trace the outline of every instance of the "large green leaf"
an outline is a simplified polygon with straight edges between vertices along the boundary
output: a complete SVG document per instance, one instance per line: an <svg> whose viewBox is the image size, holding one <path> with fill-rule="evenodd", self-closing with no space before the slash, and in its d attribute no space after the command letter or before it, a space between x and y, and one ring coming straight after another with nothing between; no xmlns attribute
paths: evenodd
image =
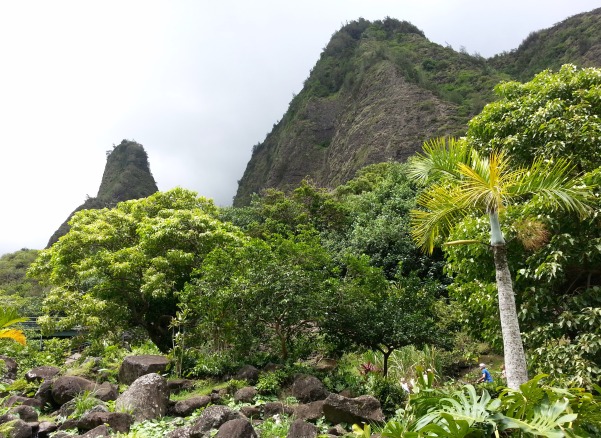
<svg viewBox="0 0 601 438"><path fill-rule="evenodd" d="M573 421L577 418L577 414L567 414L565 413L569 403L567 399L562 400L557 400L551 404L546 401L535 407L532 414L523 419L514 418L499 414L495 417L499 421L501 430L512 429L519 429L524 432L539 436L550 438L562 438L566 436L566 432L562 425Z"/></svg>

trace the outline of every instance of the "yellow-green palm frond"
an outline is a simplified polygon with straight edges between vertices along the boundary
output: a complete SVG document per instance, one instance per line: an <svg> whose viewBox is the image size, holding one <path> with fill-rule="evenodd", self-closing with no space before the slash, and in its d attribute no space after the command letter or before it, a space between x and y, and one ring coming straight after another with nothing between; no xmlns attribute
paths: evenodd
<svg viewBox="0 0 601 438"><path fill-rule="evenodd" d="M460 202L461 188L455 185L435 184L420 194L417 199L417 204L425 209L423 210L411 210L411 233L414 240L423 251L428 253L432 253L435 241L438 236L445 236L462 219L471 212L469 208Z"/></svg>
<svg viewBox="0 0 601 438"><path fill-rule="evenodd" d="M485 212L492 212L501 210L512 201L512 194L506 189L519 180L523 172L521 169L511 170L510 161L505 153L494 151L488 158L482 157L474 149L470 164L458 163L459 174L462 178L461 184L462 188L461 195L464 199L461 203Z"/></svg>
<svg viewBox="0 0 601 438"><path fill-rule="evenodd" d="M584 217L590 213L591 208L588 202L592 196L591 191L592 187L584 185L578 178L573 176L574 166L564 159L558 159L552 162L537 159L528 169L523 169L519 179L516 183L508 186L508 191L515 196L521 196L534 195L546 205L552 208L575 212Z"/></svg>
<svg viewBox="0 0 601 438"><path fill-rule="evenodd" d="M21 322L24 322L28 319L19 316L17 311L13 308L8 307L4 308L0 308L0 329L4 329Z"/></svg>
<svg viewBox="0 0 601 438"><path fill-rule="evenodd" d="M468 162L470 158L470 149L466 141L462 139L446 138L437 138L424 143L423 148L424 154L418 153L410 160L408 172L409 177L413 179L424 183L429 180L449 176L453 178L457 176L457 163L462 162Z"/></svg>
<svg viewBox="0 0 601 438"><path fill-rule="evenodd" d="M24 334L21 330L15 329L1 329L0 332L0 338L6 338L11 339L23 345L26 345L26 338Z"/></svg>

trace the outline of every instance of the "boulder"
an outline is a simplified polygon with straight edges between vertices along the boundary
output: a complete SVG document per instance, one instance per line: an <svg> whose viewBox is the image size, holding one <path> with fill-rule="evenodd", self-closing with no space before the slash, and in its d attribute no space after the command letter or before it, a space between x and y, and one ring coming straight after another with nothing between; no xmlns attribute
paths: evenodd
<svg viewBox="0 0 601 438"><path fill-rule="evenodd" d="M132 415L121 412L90 412L84 416L78 421L77 426L79 430L88 431L93 429L102 424L108 424L111 428L114 431L122 433L129 433L131 425L134 423L134 419Z"/></svg>
<svg viewBox="0 0 601 438"><path fill-rule="evenodd" d="M171 394L176 394L180 392L193 389L195 384L195 380L183 379L172 379L167 381L168 387Z"/></svg>
<svg viewBox="0 0 601 438"><path fill-rule="evenodd" d="M251 365L245 365L239 369L235 374L234 378L238 380L246 380L250 384L255 384L258 380L259 374L259 370L255 367Z"/></svg>
<svg viewBox="0 0 601 438"><path fill-rule="evenodd" d="M5 370L4 375L0 377L4 380L15 380L17 376L18 369L18 365L16 361L9 357L4 355L0 355L0 361L4 361Z"/></svg>
<svg viewBox="0 0 601 438"><path fill-rule="evenodd" d="M215 438L259 438L253 427L248 420L240 418L227 421L219 428L218 432L215 436Z"/></svg>
<svg viewBox="0 0 601 438"><path fill-rule="evenodd" d="M100 425L95 428L89 431L84 434L79 436L79 438L90 438L109 437L110 435L108 427L105 425Z"/></svg>
<svg viewBox="0 0 601 438"><path fill-rule="evenodd" d="M18 404L26 405L41 409L42 405L40 401L36 399L14 395L13 395L5 399L3 403L4 407L9 407Z"/></svg>
<svg viewBox="0 0 601 438"><path fill-rule="evenodd" d="M198 396L176 402L171 411L175 416L186 417L192 414L196 410L202 407L204 407L211 403L211 398L208 396Z"/></svg>
<svg viewBox="0 0 601 438"><path fill-rule="evenodd" d="M246 417L250 419L259 419L261 416L261 410L259 407L255 406L243 406L241 407L240 408L240 413L244 415Z"/></svg>
<svg viewBox="0 0 601 438"><path fill-rule="evenodd" d="M43 438L47 437L51 434L49 433L55 432L58 428L58 426L53 422L45 421L43 421L39 423L38 434L38 438Z"/></svg>
<svg viewBox="0 0 601 438"><path fill-rule="evenodd" d="M314 425L303 420L297 419L291 425L287 434L287 438L316 438L319 433L319 429Z"/></svg>
<svg viewBox="0 0 601 438"><path fill-rule="evenodd" d="M29 382L41 382L50 380L56 376L60 373L60 369L58 367L50 366L41 366L32 369L27 372L24 377Z"/></svg>
<svg viewBox="0 0 601 438"><path fill-rule="evenodd" d="M104 382L97 386L94 390L94 396L99 399L105 402L109 401L116 400L119 394L118 390L118 386L109 382Z"/></svg>
<svg viewBox="0 0 601 438"><path fill-rule="evenodd" d="M19 419L18 415L8 412L0 416L0 424L2 424L15 420Z"/></svg>
<svg viewBox="0 0 601 438"><path fill-rule="evenodd" d="M0 433L4 432L1 436L8 438L31 438L33 435L32 427L24 421L20 419L16 419L5 423L1 426L2 430Z"/></svg>
<svg viewBox="0 0 601 438"><path fill-rule="evenodd" d="M235 392L234 397L234 401L242 403L251 403L258 392L253 386L249 386L247 387L241 388Z"/></svg>
<svg viewBox="0 0 601 438"><path fill-rule="evenodd" d="M37 391L34 396L34 399L37 400L40 404L42 406L58 407L59 405L57 404L52 396L52 389L53 383L50 381L44 381L39 387Z"/></svg>
<svg viewBox="0 0 601 438"><path fill-rule="evenodd" d="M209 436L211 429L219 429L219 427L228 421L236 419L245 418L239 413L226 406L214 405L206 408L198 419L190 429L190 438L205 438Z"/></svg>
<svg viewBox="0 0 601 438"><path fill-rule="evenodd" d="M323 358L316 363L315 368L316 371L325 372L329 372L334 370L337 366L338 365L336 360L333 359Z"/></svg>
<svg viewBox="0 0 601 438"><path fill-rule="evenodd" d="M176 429L170 432L165 435L165 438L190 438L190 432L191 426L187 425L188 426L183 426Z"/></svg>
<svg viewBox="0 0 601 438"><path fill-rule="evenodd" d="M323 410L324 400L320 400L306 404L300 404L294 408L294 417L298 419L311 421L315 421L323 416Z"/></svg>
<svg viewBox="0 0 601 438"><path fill-rule="evenodd" d="M328 396L328 392L322 382L314 376L301 374L295 377L291 390L292 395L302 403L306 403L324 399Z"/></svg>
<svg viewBox="0 0 601 438"><path fill-rule="evenodd" d="M53 382L51 391L52 397L60 406L76 397L78 395L86 391L91 391L94 389L95 383L78 376L61 376Z"/></svg>
<svg viewBox="0 0 601 438"><path fill-rule="evenodd" d="M281 402L269 402L264 404L263 408L264 418L272 417L275 415L292 415L295 409L290 406L286 405Z"/></svg>
<svg viewBox="0 0 601 438"><path fill-rule="evenodd" d="M141 421L153 419L161 417L166 414L169 400L169 393L166 380L161 375L154 373L150 373L142 376L135 380L127 390L117 398L115 405L117 411L133 411L133 415L136 421Z"/></svg>
<svg viewBox="0 0 601 438"><path fill-rule="evenodd" d="M382 422L385 418L381 409L380 403L376 398L366 395L354 398L349 398L336 394L330 394L324 402L323 409L325 418L330 422L335 424L343 422L349 424L359 423Z"/></svg>
<svg viewBox="0 0 601 438"><path fill-rule="evenodd" d="M17 415L20 419L26 422L38 422L38 414L36 410L32 407L27 405L20 405L11 408L8 413L12 414Z"/></svg>
<svg viewBox="0 0 601 438"><path fill-rule="evenodd" d="M120 368L118 378L119 382L126 385L130 385L141 376L153 373L161 374L165 372L170 360L164 356L158 355L140 355L138 356L127 356L123 361Z"/></svg>

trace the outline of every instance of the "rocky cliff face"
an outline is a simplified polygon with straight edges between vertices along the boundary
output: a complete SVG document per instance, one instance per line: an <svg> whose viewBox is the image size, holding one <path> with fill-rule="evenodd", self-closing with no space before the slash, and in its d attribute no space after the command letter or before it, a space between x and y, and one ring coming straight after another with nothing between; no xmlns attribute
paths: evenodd
<svg viewBox="0 0 601 438"><path fill-rule="evenodd" d="M86 199L84 203L75 209L51 237L46 247L49 247L70 230L68 222L75 212L86 209L99 209L115 206L118 202L147 197L159 190L150 170L147 154L142 145L132 141L123 140L119 145L114 146L112 150L107 152L107 161L97 196Z"/></svg>
<svg viewBox="0 0 601 438"><path fill-rule="evenodd" d="M517 50L487 60L432 43L412 24L392 19L374 22L360 20L348 24L334 34L299 94L292 101L287 112L262 143L256 146L239 185L234 201L235 206L247 205L252 194L267 188L291 189L308 177L320 186L332 188L352 178L358 170L366 165L390 160L403 161L420 149L424 141L437 136L461 136L465 131L467 121L481 111L482 107L493 99L492 87L502 80L529 79L541 69L568 62L584 65L601 65L601 9L565 20L554 28L532 34ZM547 47L546 37L552 40L553 48Z"/></svg>

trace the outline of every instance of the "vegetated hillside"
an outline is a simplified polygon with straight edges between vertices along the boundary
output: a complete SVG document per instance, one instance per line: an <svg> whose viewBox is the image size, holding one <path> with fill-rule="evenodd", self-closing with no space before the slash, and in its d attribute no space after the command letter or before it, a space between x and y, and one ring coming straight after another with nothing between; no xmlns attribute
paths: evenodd
<svg viewBox="0 0 601 438"><path fill-rule="evenodd" d="M516 50L498 55L490 59L490 64L497 69L504 72L521 81L528 81L536 74L545 69L558 70L563 64L572 63L582 67L596 67L601 65L601 7L590 12L580 14L570 17L550 28L531 33Z"/></svg>
<svg viewBox="0 0 601 438"><path fill-rule="evenodd" d="M532 34L518 50L489 59L461 52L430 42L419 29L410 23L390 18L373 22L362 19L347 24L334 34L307 79L301 92L293 98L286 113L261 144L254 145L252 156L240 181L234 201L235 207L248 204L251 194L272 187L285 190L296 186L304 177L309 177L318 185L331 188L352 178L358 170L366 165L390 160L403 161L419 149L425 140L436 136L464 134L467 121L493 99L493 88L499 81L521 79L548 67L557 67L567 62L583 65L601 65L598 54L601 46L601 17L598 9L566 20L553 28L539 32L554 36L548 39ZM516 69L512 65L521 63L547 52L528 68ZM536 41L536 52L531 54L526 48L534 45L527 40Z"/></svg>
<svg viewBox="0 0 601 438"><path fill-rule="evenodd" d="M84 203L74 210L67 219L52 236L47 244L48 248L69 230L68 222L75 212L86 209L98 209L115 206L118 202L147 197L159 190L150 170L147 154L142 145L133 141L123 140L120 144L107 151L107 161L97 196L86 199Z"/></svg>

